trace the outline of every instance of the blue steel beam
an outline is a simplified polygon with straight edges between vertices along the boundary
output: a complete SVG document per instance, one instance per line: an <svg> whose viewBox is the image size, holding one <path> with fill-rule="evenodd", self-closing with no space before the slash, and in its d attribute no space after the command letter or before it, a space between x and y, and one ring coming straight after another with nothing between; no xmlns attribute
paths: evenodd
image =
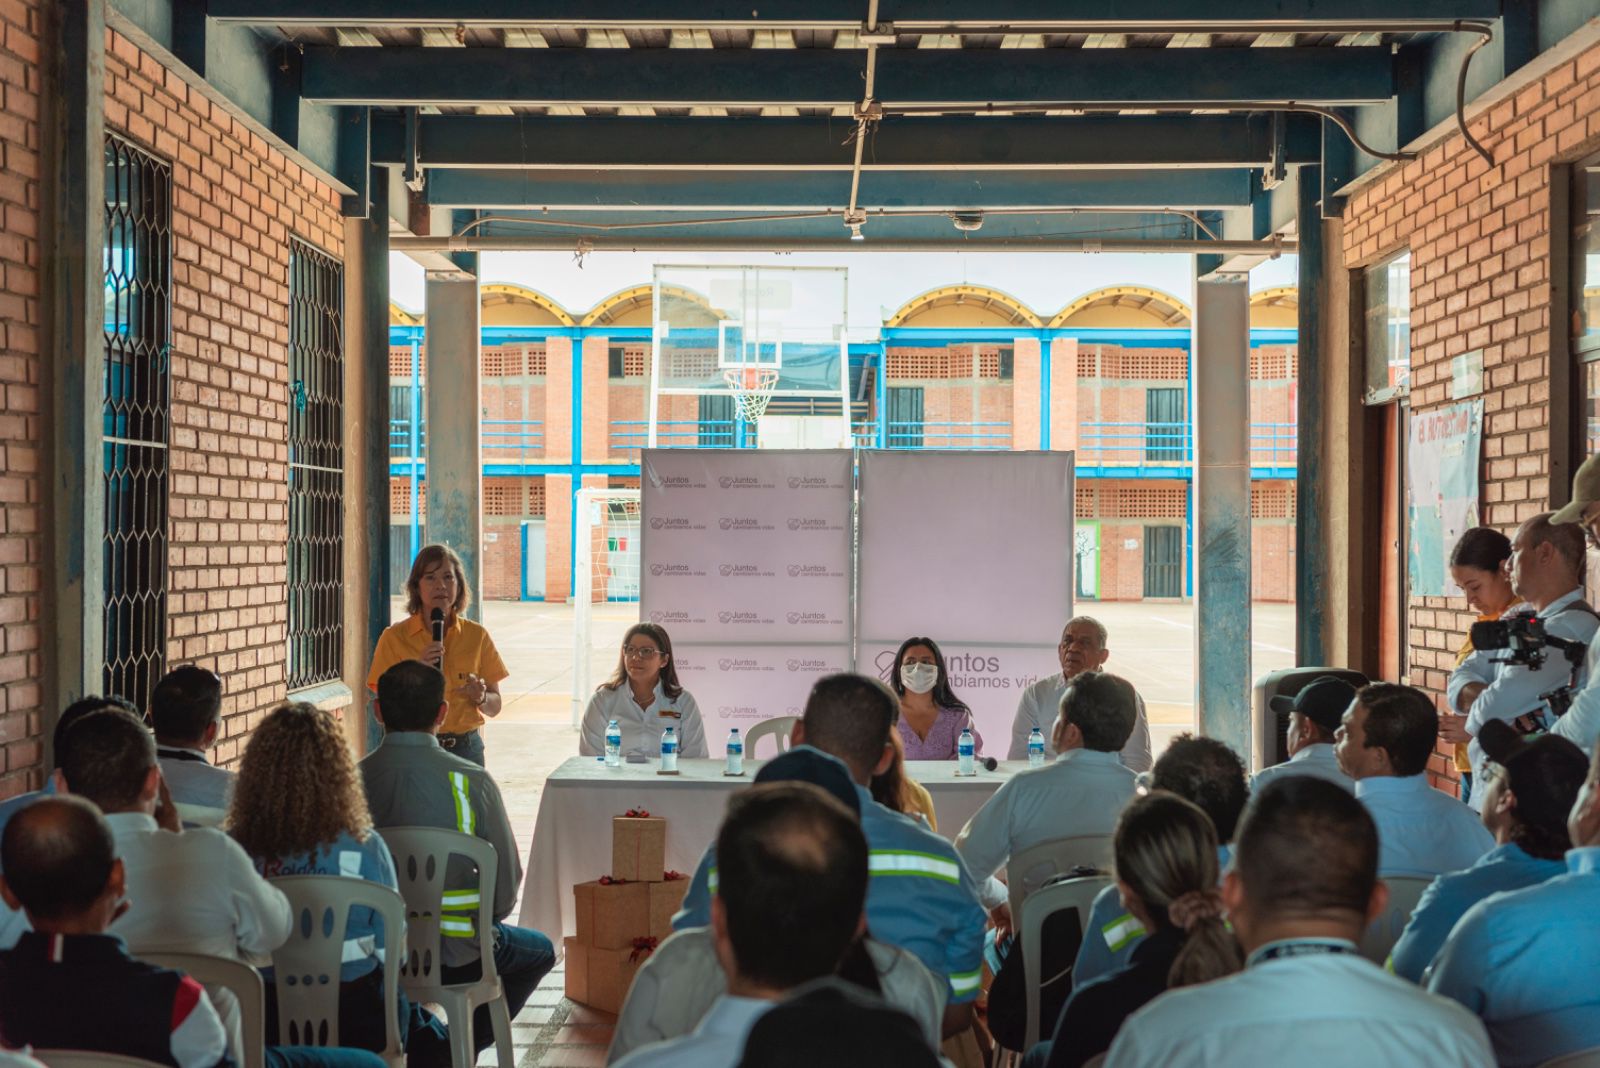
<svg viewBox="0 0 1600 1068"><path fill-rule="evenodd" d="M421 164L427 168L531 168L722 169L849 170L854 151L841 134L849 125L834 118L692 118L440 115L420 117L418 139ZM868 171L1020 168L1191 167L1243 167L1264 165L1272 150L1272 116L1257 115L1024 117L1020 118L891 117L876 127L863 168ZM1286 115L1286 163L1313 163L1321 158L1320 121L1312 115ZM405 118L385 113L373 118L373 163L405 165Z"/></svg>
<svg viewBox="0 0 1600 1068"><path fill-rule="evenodd" d="M656 0L586 0L579 6L568 0L458 0L446 5L433 0L287 0L209 0L210 15L218 20L273 26L547 26L596 26L699 27L714 26L852 28L862 25L866 7L857 0L771 0L755 5L746 0L709 0L691 5L665 5ZM1500 12L1496 0L1236 0L1225 4L1197 5L1191 0L1000 0L976 6L966 0L884 0L878 7L879 20L904 29L930 30L1008 24L1021 31L1030 27L1076 25L1102 30L1169 22L1200 26L1313 31L1329 23L1357 23L1378 27L1413 21L1449 22L1461 18L1495 18Z"/></svg>
<svg viewBox="0 0 1600 1068"><path fill-rule="evenodd" d="M476 171L448 170L429 173L427 189L428 204L437 207L505 208L534 207L544 211L604 212L648 209L712 211L803 211L846 207L851 185L846 174L802 174L768 171L684 171L654 172L603 170ZM1251 204L1251 177L1246 169L1223 170L1143 171L1001 171L981 174L953 173L870 172L862 175L858 203L867 208L954 210L989 208L1116 207L1141 208L1224 208Z"/></svg>
<svg viewBox="0 0 1600 1068"><path fill-rule="evenodd" d="M497 105L846 106L862 96L862 58L848 50L749 50L657 49L644 54L630 49L453 49L414 47L345 48L316 45L305 49L302 91L307 99L329 104L416 105ZM875 97L885 105L947 105L1050 101L1100 105L1153 103L1236 104L1246 101L1357 104L1387 101L1394 91L1393 56L1385 47L1334 48L1005 50L893 49L879 51Z"/></svg>

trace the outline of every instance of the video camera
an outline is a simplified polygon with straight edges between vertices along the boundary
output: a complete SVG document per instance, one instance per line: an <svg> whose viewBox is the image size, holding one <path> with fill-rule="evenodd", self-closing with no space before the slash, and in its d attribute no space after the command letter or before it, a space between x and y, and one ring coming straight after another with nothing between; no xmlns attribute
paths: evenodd
<svg viewBox="0 0 1600 1068"><path fill-rule="evenodd" d="M1495 621L1482 621L1473 624L1470 631L1472 645L1479 650L1507 650L1507 655L1497 659L1498 663L1520 664L1536 670L1543 666L1548 657L1547 649L1555 649L1563 654L1569 666L1569 683L1539 697L1546 702L1555 718L1561 716L1571 706L1577 670L1587 655L1587 643L1552 636L1546 630L1544 620L1529 609Z"/></svg>

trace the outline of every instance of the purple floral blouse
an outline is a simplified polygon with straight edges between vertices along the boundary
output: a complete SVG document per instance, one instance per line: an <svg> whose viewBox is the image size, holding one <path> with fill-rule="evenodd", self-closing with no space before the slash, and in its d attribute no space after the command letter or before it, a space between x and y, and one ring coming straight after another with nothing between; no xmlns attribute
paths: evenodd
<svg viewBox="0 0 1600 1068"><path fill-rule="evenodd" d="M941 707L925 739L921 739L903 717L896 723L903 743L906 760L953 760L957 758L957 744L962 728L973 726L976 753L981 754L983 743L967 710Z"/></svg>

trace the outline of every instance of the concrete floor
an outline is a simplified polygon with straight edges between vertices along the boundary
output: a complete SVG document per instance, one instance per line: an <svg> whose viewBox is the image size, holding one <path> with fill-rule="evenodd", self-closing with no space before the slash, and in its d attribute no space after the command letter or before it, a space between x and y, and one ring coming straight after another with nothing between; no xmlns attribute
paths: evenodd
<svg viewBox="0 0 1600 1068"><path fill-rule="evenodd" d="M487 602L483 618L511 674L502 687L506 698L503 713L484 728L489 768L501 786L522 854L526 858L545 778L577 750L577 736L571 725L574 646L572 607L534 602ZM1106 668L1128 678L1146 699L1155 750L1158 754L1176 733L1193 729L1194 605L1170 603L1107 603L1084 607L1109 628L1112 653ZM560 970L547 979L514 1023L513 1036L520 1068L585 1068L602 1065L614 1017L564 1000ZM1294 606L1258 603L1253 609L1252 677L1293 664ZM636 603L595 606L590 646L591 684L598 684L614 667L623 632L638 618ZM492 1053L479 1063L492 1064Z"/></svg>

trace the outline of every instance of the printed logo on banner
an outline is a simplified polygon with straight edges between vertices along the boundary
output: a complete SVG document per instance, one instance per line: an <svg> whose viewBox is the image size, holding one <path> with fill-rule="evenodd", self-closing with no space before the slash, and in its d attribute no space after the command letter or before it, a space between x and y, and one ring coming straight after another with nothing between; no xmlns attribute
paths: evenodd
<svg viewBox="0 0 1600 1068"><path fill-rule="evenodd" d="M810 565L790 564L787 568L787 574L792 578L841 578L845 576L842 571L830 569L827 565Z"/></svg>
<svg viewBox="0 0 1600 1068"><path fill-rule="evenodd" d="M724 577L737 578L769 578L775 576L772 571L762 569L759 565L743 564L725 564L719 566L719 574Z"/></svg>
<svg viewBox="0 0 1600 1068"><path fill-rule="evenodd" d="M706 572L687 564L671 564L655 563L650 565L649 569L651 576L680 577L704 577Z"/></svg>
<svg viewBox="0 0 1600 1068"><path fill-rule="evenodd" d="M770 618L764 618L758 612L742 611L719 611L716 616L721 624L733 626L760 626L771 625L774 621Z"/></svg>
<svg viewBox="0 0 1600 1068"><path fill-rule="evenodd" d="M787 622L792 625L842 625L842 619L832 618L825 612L809 612L791 611L786 614Z"/></svg>
<svg viewBox="0 0 1600 1068"><path fill-rule="evenodd" d="M725 719L758 719L763 718L760 711L756 706L740 705L719 705L717 711L719 716Z"/></svg>
<svg viewBox="0 0 1600 1068"><path fill-rule="evenodd" d="M663 625L670 624L696 624L705 623L706 619L686 611L680 610L652 610L649 614L649 622ZM684 666L680 657L679 666Z"/></svg>
<svg viewBox="0 0 1600 1068"><path fill-rule="evenodd" d="M718 660L719 670L726 673L772 672L776 669L769 665L763 665L757 660L752 658L724 657Z"/></svg>
<svg viewBox="0 0 1600 1068"><path fill-rule="evenodd" d="M702 480L686 475L667 475L654 480L656 486L665 489L706 489L706 483Z"/></svg>
<svg viewBox="0 0 1600 1068"><path fill-rule="evenodd" d="M725 475L718 479L719 487L725 490L736 489L773 489L774 485L757 477L745 476L731 476Z"/></svg>
<svg viewBox="0 0 1600 1068"><path fill-rule="evenodd" d="M697 531L706 530L704 524L696 523L689 518L681 517L656 516L649 519L651 530L674 530Z"/></svg>
<svg viewBox="0 0 1600 1068"><path fill-rule="evenodd" d="M1039 680L1037 675L1017 676L1001 675L1001 659L991 655L946 653L947 680L953 689L1024 689ZM887 682L891 680L896 650L882 650L874 659L880 678Z"/></svg>
<svg viewBox="0 0 1600 1068"><path fill-rule="evenodd" d="M791 658L786 661L786 667L789 672L796 672L819 673L830 672L834 670L831 664L826 660L814 658L807 659Z"/></svg>
<svg viewBox="0 0 1600 1068"><path fill-rule="evenodd" d="M814 477L790 476L787 481L788 487L792 490L819 490L842 489L843 484L824 477Z"/></svg>
<svg viewBox="0 0 1600 1068"><path fill-rule="evenodd" d="M719 521L720 530L731 532L748 532L771 531L775 528L771 525L762 523L759 518L739 517L722 517Z"/></svg>
<svg viewBox="0 0 1600 1068"><path fill-rule="evenodd" d="M790 531L805 532L821 532L828 531L835 532L844 530L843 525L824 517L790 517L787 522L787 526Z"/></svg>

